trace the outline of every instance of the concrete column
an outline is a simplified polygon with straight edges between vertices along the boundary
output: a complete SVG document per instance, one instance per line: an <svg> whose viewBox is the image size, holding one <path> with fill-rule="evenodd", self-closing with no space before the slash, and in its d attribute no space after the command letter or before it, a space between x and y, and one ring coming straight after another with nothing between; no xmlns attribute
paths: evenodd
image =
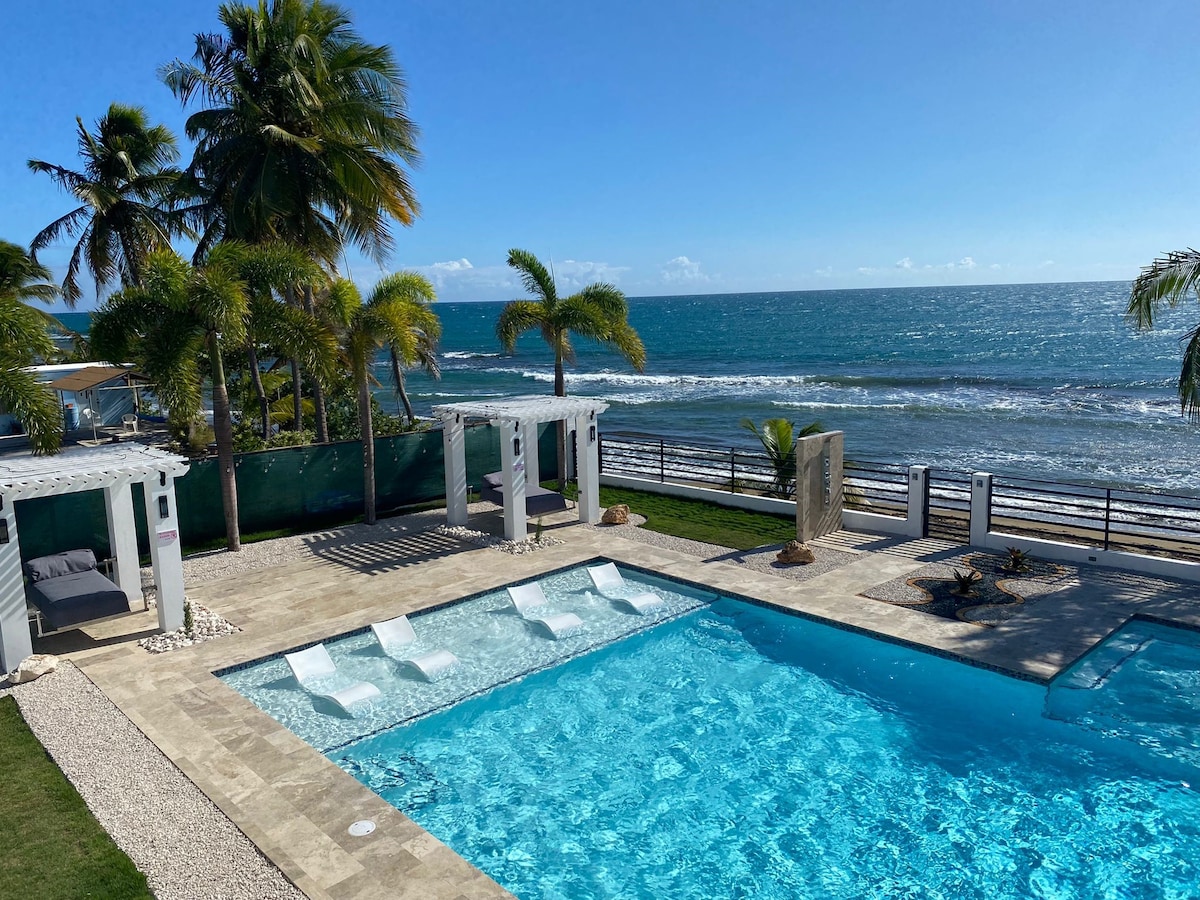
<svg viewBox="0 0 1200 900"><path fill-rule="evenodd" d="M990 511L992 487L992 475L988 473L973 473L971 482L970 535L970 544L974 546L985 546L990 523Z"/></svg>
<svg viewBox="0 0 1200 900"><path fill-rule="evenodd" d="M522 441L525 460L527 484L535 486L540 485L540 463L538 439L538 422L533 422L524 422Z"/></svg>
<svg viewBox="0 0 1200 900"><path fill-rule="evenodd" d="M593 524L599 522L601 517L599 497L599 457L598 418L592 413L590 417L586 416L579 416L572 425L576 430L576 446L578 505L578 517L580 522Z"/></svg>
<svg viewBox="0 0 1200 900"><path fill-rule="evenodd" d="M797 477L796 496L797 539L803 543L841 528L843 505L843 458L844 436L842 432L834 431L801 438L796 442Z"/></svg>
<svg viewBox="0 0 1200 900"><path fill-rule="evenodd" d="M140 604L142 600L140 566L134 513L132 483L123 483L105 488L103 492L107 519L110 551L115 558L114 573L115 580L131 602Z"/></svg>
<svg viewBox="0 0 1200 900"><path fill-rule="evenodd" d="M0 672L6 673L14 670L21 661L32 654L32 639L26 604L18 538L13 500L0 495L3 506L0 510L0 519L7 534L7 541L0 544ZM4 538L4 532L0 530L0 538Z"/></svg>
<svg viewBox="0 0 1200 900"><path fill-rule="evenodd" d="M908 483L908 496L907 519L908 536L915 538L921 538L925 536L927 530L928 508L927 499L929 471L928 466L920 465L909 466Z"/></svg>
<svg viewBox="0 0 1200 900"><path fill-rule="evenodd" d="M460 417L443 419L443 435L444 467L447 509L447 524L453 526L464 526L468 521L464 426Z"/></svg>
<svg viewBox="0 0 1200 900"><path fill-rule="evenodd" d="M151 556L157 593L158 624L163 631L173 631L183 626L184 586L174 478L168 475L143 483L148 531L150 539Z"/></svg>
<svg viewBox="0 0 1200 900"><path fill-rule="evenodd" d="M501 467L504 497L504 537L509 540L525 540L528 535L526 508L525 442L521 423L502 419L499 424L501 447Z"/></svg>

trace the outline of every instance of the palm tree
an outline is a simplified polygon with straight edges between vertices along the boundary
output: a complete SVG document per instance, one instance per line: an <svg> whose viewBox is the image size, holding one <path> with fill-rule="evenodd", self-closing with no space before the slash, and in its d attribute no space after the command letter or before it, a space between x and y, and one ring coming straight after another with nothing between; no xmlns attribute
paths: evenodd
<svg viewBox="0 0 1200 900"><path fill-rule="evenodd" d="M773 471L773 480L767 491L768 496L790 500L795 495L797 476L797 466L795 444L797 439L821 433L825 430L820 422L813 422L796 431L795 424L785 418L773 418L763 421L761 428L749 418L743 418L741 426L755 435L762 445Z"/></svg>
<svg viewBox="0 0 1200 900"><path fill-rule="evenodd" d="M1133 284L1127 309L1127 316L1138 330L1150 330L1154 325L1154 320L1164 303L1171 308L1176 307L1186 296L1195 294L1200 300L1200 252L1190 249L1172 252L1143 268ZM1182 411L1193 423L1200 422L1200 324L1187 334L1182 360L1178 388Z"/></svg>
<svg viewBox="0 0 1200 900"><path fill-rule="evenodd" d="M94 316L91 332L93 348L102 357L134 359L153 380L157 397L175 422L193 422L201 411L203 358L207 357L212 387L213 417L228 550L240 550L237 495L233 456L233 425L221 343L244 348L248 337L253 290L244 276L257 265L267 267L260 257L270 250L225 242L212 248L203 266L192 266L172 251L156 251L146 258L141 284L125 288L110 297ZM299 335L307 340L306 356L311 364L319 366L333 339L316 329L301 329Z"/></svg>
<svg viewBox="0 0 1200 900"><path fill-rule="evenodd" d="M365 304L354 284L344 279L334 283L322 304L328 316L338 324L344 355L357 387L359 422L364 462L364 521L370 525L376 523L376 494L373 426L371 404L372 366L379 349L389 346L403 366L412 366L420 361L425 348L435 347L441 331L440 322L430 306L437 296L432 284L423 276L414 272L398 272L381 279L374 287Z"/></svg>
<svg viewBox="0 0 1200 900"><path fill-rule="evenodd" d="M559 298L552 275L532 252L513 248L508 255L508 265L517 271L525 288L533 295L534 300L514 300L505 305L497 322L496 333L504 349L511 354L520 335L531 330L539 330L554 354L554 395L566 396L564 364L574 362L575 357L571 339L572 334L597 342L616 351L640 373L644 370L646 358L643 344L637 333L628 323L628 305L624 294L611 283L594 283L565 298ZM565 485L565 422L559 422L558 453L560 491Z"/></svg>
<svg viewBox="0 0 1200 900"><path fill-rule="evenodd" d="M62 432L61 410L52 391L38 381L25 367L53 355L55 348L48 329L49 315L25 303L27 299L50 301L58 294L58 287L48 282L52 274L46 267L36 262L20 245L0 240L0 402L24 427L35 455L56 453L61 446Z"/></svg>
<svg viewBox="0 0 1200 900"><path fill-rule="evenodd" d="M163 125L150 126L143 108L113 103L91 133L77 116L78 146L83 165L80 172L33 158L26 163L32 171L47 174L81 204L40 231L31 242L32 255L64 237L77 238L62 285L62 297L71 308L81 296L78 280L81 265L86 264L95 282L97 294L115 279L126 285L138 284L145 259L151 251L168 247L173 236L188 233L181 212L172 208L172 199L181 174L172 164L179 157L174 135Z"/></svg>
<svg viewBox="0 0 1200 900"><path fill-rule="evenodd" d="M303 247L332 268L347 241L382 263L393 245L389 221L411 226L419 207L403 166L417 164L416 128L407 115L406 84L389 47L367 43L352 29L349 15L338 5L316 0L262 0L256 5L228 2L218 9L226 34L198 34L192 63L177 60L162 69L163 79L185 106L196 97L210 104L187 119L186 132L197 144L188 175L207 200L199 207L205 228L196 252L199 259L215 241L231 238L253 243L280 239ZM318 379L312 384L319 442L328 440L323 387ZM310 315L314 312L312 286L297 287L297 300ZM299 418L301 371L293 364L294 405Z"/></svg>

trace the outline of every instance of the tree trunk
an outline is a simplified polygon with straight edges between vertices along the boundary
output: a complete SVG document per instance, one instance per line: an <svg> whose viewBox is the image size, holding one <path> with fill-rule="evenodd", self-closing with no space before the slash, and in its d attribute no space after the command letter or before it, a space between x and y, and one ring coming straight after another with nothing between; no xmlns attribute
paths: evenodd
<svg viewBox="0 0 1200 900"><path fill-rule="evenodd" d="M257 353L252 340L247 347L248 366L253 388L258 402L264 440L270 439L270 417L269 404L263 383Z"/></svg>
<svg viewBox="0 0 1200 900"><path fill-rule="evenodd" d="M316 442L321 443L329 443L328 421L323 388L318 378L312 377L312 385L316 426ZM303 288L303 303L305 311L311 316L315 316L315 307L312 284L306 284Z"/></svg>
<svg viewBox="0 0 1200 900"><path fill-rule="evenodd" d="M358 374L358 407L363 453L364 503L364 522L369 525L376 524L376 488L374 443L369 386L367 379L367 373L365 369Z"/></svg>
<svg viewBox="0 0 1200 900"><path fill-rule="evenodd" d="M561 494L565 490L567 481L566 459L567 431L567 423L563 418L557 421L558 490ZM565 376L561 350L556 346L555 355L554 390L556 397L566 397L565 384Z"/></svg>
<svg viewBox="0 0 1200 900"><path fill-rule="evenodd" d="M218 338L215 332L210 332L208 336L209 353L212 371L214 421L213 425L216 439L219 474L226 528L227 550L240 551L240 538L236 481L233 456L233 438L230 405Z"/></svg>
<svg viewBox="0 0 1200 900"><path fill-rule="evenodd" d="M303 430L302 383L300 367L295 359L289 360L292 380L293 408L294 417L293 424L293 430L298 432ZM295 287L289 284L285 290L285 302L290 306L296 306Z"/></svg>
<svg viewBox="0 0 1200 900"><path fill-rule="evenodd" d="M415 422L415 414L409 398L406 391L404 374L393 346L390 351L392 371L397 395L402 404L407 421L410 426Z"/></svg>

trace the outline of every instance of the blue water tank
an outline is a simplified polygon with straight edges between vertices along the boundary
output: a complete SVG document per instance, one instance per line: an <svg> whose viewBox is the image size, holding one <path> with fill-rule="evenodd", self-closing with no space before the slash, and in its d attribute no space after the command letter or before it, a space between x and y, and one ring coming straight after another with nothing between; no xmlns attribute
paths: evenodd
<svg viewBox="0 0 1200 900"><path fill-rule="evenodd" d="M79 420L78 411L74 403L69 403L65 405L64 415L65 423L65 430L69 431L76 430L79 426Z"/></svg>

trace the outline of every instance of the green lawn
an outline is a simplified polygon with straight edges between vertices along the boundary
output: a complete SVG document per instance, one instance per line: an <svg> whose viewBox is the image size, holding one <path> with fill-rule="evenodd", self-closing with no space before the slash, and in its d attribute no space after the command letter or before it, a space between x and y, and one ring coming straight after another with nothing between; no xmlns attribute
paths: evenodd
<svg viewBox="0 0 1200 900"><path fill-rule="evenodd" d="M631 511L646 517L647 521L643 527L648 530L746 551L767 544L783 543L796 537L795 519L719 506L705 502L621 488L601 486L600 503L605 507L620 503L628 504ZM568 495L574 497L574 485L570 485Z"/></svg>
<svg viewBox="0 0 1200 900"><path fill-rule="evenodd" d="M3 762L0 778L0 844L4 857L0 870L0 897L69 899L74 898L144 898L153 899L145 878L99 825L77 792L47 754L22 717L13 697L0 697L0 758Z"/></svg>

